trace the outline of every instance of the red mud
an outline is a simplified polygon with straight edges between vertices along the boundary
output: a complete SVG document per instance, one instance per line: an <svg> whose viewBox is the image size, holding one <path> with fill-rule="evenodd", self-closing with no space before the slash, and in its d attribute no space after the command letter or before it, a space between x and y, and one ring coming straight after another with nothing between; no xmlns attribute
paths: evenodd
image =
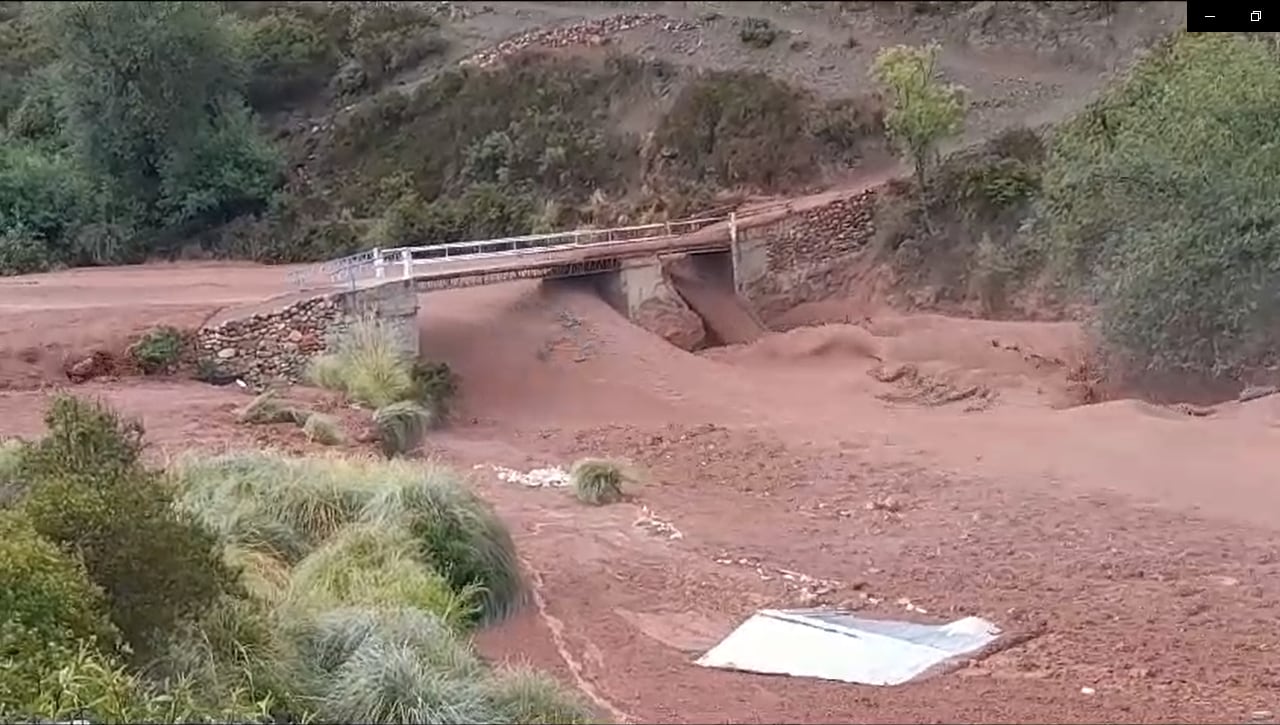
<svg viewBox="0 0 1280 725"><path fill-rule="evenodd" d="M638 722L1242 722L1276 709L1280 682L1274 614L1280 604L1280 556L1274 464L1280 433L1280 406L1275 397L1220 407L1208 418L1132 401L1063 409L1071 401L1070 366L1081 353L1080 332L1070 325L985 322L869 311L852 322L768 335L754 343L689 355L634 327L589 293L514 284L430 294L422 306L424 351L460 372L463 390L453 427L431 438L432 453L463 467L511 525L544 604L477 638L483 651L496 658L526 659L594 695L602 710ZM856 606L869 614L937 620L977 613L1026 641L951 674L896 688L874 688L705 670L691 661L758 607L825 604ZM247 431L231 422L243 393L193 384L132 382L80 386L145 419L157 452L278 442L305 450L295 430ZM49 350L75 336L107 340L115 326L146 326L162 313L110 283L89 291L55 274L44 282L40 310L17 312L11 287L0 286L4 348ZM524 468L567 464L586 454L631 458L646 474L633 502L591 509L565 493L504 484L479 464ZM199 299L193 271L179 300L195 311L284 290L284 273L278 290L258 273L222 277ZM38 433L42 392L0 393L0 435ZM670 523L681 536L653 532L652 516ZM0 375L24 374L6 357ZM928 612L907 613L905 601Z"/></svg>

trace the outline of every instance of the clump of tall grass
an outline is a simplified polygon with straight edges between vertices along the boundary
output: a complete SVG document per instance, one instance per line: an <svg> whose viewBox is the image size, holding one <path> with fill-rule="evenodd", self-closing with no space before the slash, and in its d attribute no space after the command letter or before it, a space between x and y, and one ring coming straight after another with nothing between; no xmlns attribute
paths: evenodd
<svg viewBox="0 0 1280 725"><path fill-rule="evenodd" d="M429 566L423 558L418 544L407 531L397 526L376 526L358 523L345 529L299 563L293 572L289 598L297 607L330 607L352 605L412 607L433 613L450 626L461 629L475 617L479 587L466 586L454 591L447 580Z"/></svg>
<svg viewBox="0 0 1280 725"><path fill-rule="evenodd" d="M565 692L553 678L530 668L521 666L504 668L493 674L485 685L488 701L502 717L501 721L531 725L584 725L595 720L591 709L579 698Z"/></svg>
<svg viewBox="0 0 1280 725"><path fill-rule="evenodd" d="M374 422L378 432L378 438L383 454L390 458L412 452L419 444L433 420L432 413L416 401L404 400L383 406L374 412Z"/></svg>
<svg viewBox="0 0 1280 725"><path fill-rule="evenodd" d="M342 444L344 438L337 420L330 416L318 413L312 413L305 418L301 428L310 441L328 446Z"/></svg>
<svg viewBox="0 0 1280 725"><path fill-rule="evenodd" d="M181 494L177 504L220 535L224 543L267 551L293 564L358 516L378 482L369 475L347 476L349 472L363 473L356 464L338 459L293 459L269 453L258 452L206 458L192 458L181 462L175 472Z"/></svg>
<svg viewBox="0 0 1280 725"><path fill-rule="evenodd" d="M402 527L413 539L423 562L445 579L455 594L473 593L479 609L474 618L483 622L499 621L524 603L525 592L513 541L507 528L487 504L472 493L452 469L433 463L420 464L347 458L290 458L268 453L252 453L183 461L174 474L180 491L179 506L219 534L224 542L267 553L294 564L350 524L363 523L383 528Z"/></svg>
<svg viewBox="0 0 1280 725"><path fill-rule="evenodd" d="M434 463L419 468L419 475L389 480L369 501L363 513L363 520L382 526L400 525L410 532L422 548L423 557L458 590L468 586L481 588L479 620L486 623L503 619L525 602L526 593L513 541L508 530L492 509L466 487L452 470Z"/></svg>
<svg viewBox="0 0 1280 725"><path fill-rule="evenodd" d="M365 317L356 322L335 341L333 352L314 358L308 370L308 378L313 384L342 393L352 400L375 411L373 417L384 454L390 457L407 453L414 449L428 429L444 420L457 389L456 377L446 363L421 363L402 346L395 330L375 317Z"/></svg>
<svg viewBox="0 0 1280 725"><path fill-rule="evenodd" d="M355 321L347 331L336 339L334 351L313 360L308 371L308 380L321 387L343 393L356 402L373 409L412 398L415 392L414 359L401 345L392 327L375 317L368 316Z"/></svg>
<svg viewBox="0 0 1280 725"><path fill-rule="evenodd" d="M288 405L280 400L277 391L269 389L258 395L237 413L237 422L244 424L264 425L282 423L293 423L302 425L308 417L307 412Z"/></svg>
<svg viewBox="0 0 1280 725"><path fill-rule="evenodd" d="M587 458L576 462L570 470L570 479L576 496L580 501L593 505L600 505L617 502L624 498L623 485L634 481L635 477L624 464L608 460Z"/></svg>

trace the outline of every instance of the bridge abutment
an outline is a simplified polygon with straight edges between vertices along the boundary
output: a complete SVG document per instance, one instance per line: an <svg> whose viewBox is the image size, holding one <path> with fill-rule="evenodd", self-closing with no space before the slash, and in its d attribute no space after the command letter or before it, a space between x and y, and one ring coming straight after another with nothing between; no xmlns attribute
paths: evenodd
<svg viewBox="0 0 1280 725"><path fill-rule="evenodd" d="M197 333L197 344L204 360L222 373L237 376L255 388L300 382L311 359L332 349L337 341L356 322L364 318L374 318L390 331L399 349L415 357L419 354L418 295L411 279L351 290L340 291L279 305L267 311L246 310L240 314L233 312L222 315L219 321L201 328Z"/></svg>

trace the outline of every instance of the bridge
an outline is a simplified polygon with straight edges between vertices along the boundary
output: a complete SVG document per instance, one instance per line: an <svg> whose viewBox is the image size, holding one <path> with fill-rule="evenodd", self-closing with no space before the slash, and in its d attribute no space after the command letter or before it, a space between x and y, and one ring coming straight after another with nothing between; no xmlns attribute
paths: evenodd
<svg viewBox="0 0 1280 725"><path fill-rule="evenodd" d="M737 219L733 213L678 221L602 229L586 229L476 241L373 249L328 262L293 277L300 287L320 281L354 290L410 279L416 292L495 283L518 279L547 279L599 274L620 270L632 262L651 260L660 255L729 252L737 239Z"/></svg>

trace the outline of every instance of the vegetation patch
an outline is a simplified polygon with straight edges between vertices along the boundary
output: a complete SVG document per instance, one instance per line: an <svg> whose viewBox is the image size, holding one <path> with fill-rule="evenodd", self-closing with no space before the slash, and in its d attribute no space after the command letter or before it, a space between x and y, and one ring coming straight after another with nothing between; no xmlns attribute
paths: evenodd
<svg viewBox="0 0 1280 725"><path fill-rule="evenodd" d="M166 326L150 330L131 345L126 354L144 374L150 375L173 371L182 359L187 348L187 335L175 328Z"/></svg>
<svg viewBox="0 0 1280 725"><path fill-rule="evenodd" d="M588 722L591 712L550 682L526 671L489 670L463 637L472 626L506 615L523 601L523 586L511 537L499 519L446 468L362 460L302 459L263 453L185 460L165 475L146 469L137 460L143 433L104 406L59 397L48 415L49 436L33 443L6 447L5 474L23 482L19 496L0 515L0 719L112 722Z"/></svg>
<svg viewBox="0 0 1280 725"><path fill-rule="evenodd" d="M634 476L620 463L602 459L584 459L575 463L570 471L570 479L576 496L580 501L593 505L602 505L617 502L624 498L623 484L634 481Z"/></svg>

